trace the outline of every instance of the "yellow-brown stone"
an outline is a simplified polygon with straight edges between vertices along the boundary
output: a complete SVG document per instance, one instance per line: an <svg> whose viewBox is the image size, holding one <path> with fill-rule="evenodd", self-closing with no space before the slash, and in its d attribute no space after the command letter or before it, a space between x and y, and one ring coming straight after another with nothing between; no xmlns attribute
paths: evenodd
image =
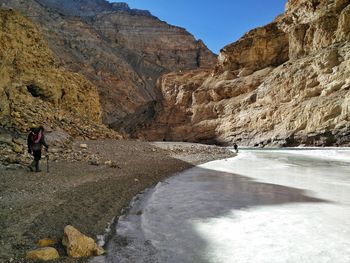
<svg viewBox="0 0 350 263"><path fill-rule="evenodd" d="M104 250L96 244L94 240L91 238L86 236L80 232L75 228L69 225L65 227L64 232L64 236L62 242L62 243L66 248L67 254L71 257L75 258L88 257L94 255L100 255L104 253Z"/></svg>
<svg viewBox="0 0 350 263"><path fill-rule="evenodd" d="M58 240L48 238L44 238L44 239L39 240L37 244L40 247L48 247L56 245L58 242Z"/></svg>
<svg viewBox="0 0 350 263"><path fill-rule="evenodd" d="M44 247L46 248L41 248L27 252L26 257L26 259L36 261L49 261L54 260L59 258L59 255L56 249L51 247Z"/></svg>

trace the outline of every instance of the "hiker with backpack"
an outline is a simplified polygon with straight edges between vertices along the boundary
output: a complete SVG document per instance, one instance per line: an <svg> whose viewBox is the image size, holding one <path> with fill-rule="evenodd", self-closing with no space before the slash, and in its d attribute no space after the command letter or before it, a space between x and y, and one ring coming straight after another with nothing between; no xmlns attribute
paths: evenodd
<svg viewBox="0 0 350 263"><path fill-rule="evenodd" d="M48 152L48 147L49 147L45 141L44 130L45 129L41 126L37 128L31 128L30 132L27 139L28 147L28 153L32 154L34 158L33 162L27 167L33 172L35 168L35 172L39 172L41 171L39 167L39 162L41 158L42 150L42 146L44 146Z"/></svg>

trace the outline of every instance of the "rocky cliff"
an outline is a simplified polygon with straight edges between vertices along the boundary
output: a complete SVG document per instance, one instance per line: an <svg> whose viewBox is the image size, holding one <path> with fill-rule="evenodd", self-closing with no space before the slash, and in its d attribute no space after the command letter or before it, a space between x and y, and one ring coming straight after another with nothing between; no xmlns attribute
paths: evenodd
<svg viewBox="0 0 350 263"><path fill-rule="evenodd" d="M135 136L155 140L179 140L228 144L235 142L243 145L260 146L330 145L349 145L350 139L350 5L348 0L289 0L286 6L286 12L275 19L271 24L253 30L244 35L240 40L223 48L220 53L216 66L211 70L197 70L186 72L166 74L159 79L158 86L163 96L163 100L157 111L155 123L136 133Z"/></svg>
<svg viewBox="0 0 350 263"><path fill-rule="evenodd" d="M214 66L216 56L210 52L201 41L195 40L193 36L183 29L169 25L153 16L147 11L131 9L124 3L110 3L104 0L30 0L26 1L16 0L0 0L1 7L19 10L24 15L34 21L47 40L56 57L65 68L83 75L93 83L98 89L102 107L102 118L104 123L118 129L130 130L140 122L144 122L153 117L153 102L159 99L160 93L155 87L156 79L165 72Z"/></svg>
<svg viewBox="0 0 350 263"><path fill-rule="evenodd" d="M82 76L76 73L70 72L59 66L47 44L33 23L14 11L0 11L0 49L1 65L0 69L1 79L0 85L1 91L1 123L3 127L14 128L19 131L27 131L31 125L39 124L46 120L48 125L54 122L54 118L69 116L78 116L82 119L86 119L94 123L101 123L101 112L100 103L96 87Z"/></svg>
<svg viewBox="0 0 350 263"><path fill-rule="evenodd" d="M101 107L97 89L94 85L80 74L68 71L59 65L48 45L33 23L16 12L0 10L0 127L0 161L9 157L12 154L22 154L25 142L20 140L20 133L27 133L30 127L42 125L51 130L60 130L68 135L90 138L107 137L120 138L119 135L107 129L101 122Z"/></svg>

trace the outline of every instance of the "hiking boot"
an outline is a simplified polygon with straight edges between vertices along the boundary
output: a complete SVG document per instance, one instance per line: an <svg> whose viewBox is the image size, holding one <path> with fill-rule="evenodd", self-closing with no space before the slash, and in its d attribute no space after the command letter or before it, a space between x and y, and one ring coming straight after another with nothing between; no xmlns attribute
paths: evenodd
<svg viewBox="0 0 350 263"><path fill-rule="evenodd" d="M35 167L35 169L36 167L35 172L39 173L37 172L41 172L41 171L39 167L39 161L37 161Z"/></svg>
<svg viewBox="0 0 350 263"><path fill-rule="evenodd" d="M30 165L26 166L29 168L30 172L34 172L34 170L32 166Z"/></svg>
<svg viewBox="0 0 350 263"><path fill-rule="evenodd" d="M37 169L36 166L37 166L37 162L34 160L28 167L32 173L33 171L34 173L34 168Z"/></svg>

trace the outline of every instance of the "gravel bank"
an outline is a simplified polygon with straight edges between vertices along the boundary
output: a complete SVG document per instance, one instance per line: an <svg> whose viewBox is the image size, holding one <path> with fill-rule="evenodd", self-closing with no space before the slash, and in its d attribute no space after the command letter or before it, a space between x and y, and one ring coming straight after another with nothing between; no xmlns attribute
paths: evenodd
<svg viewBox="0 0 350 263"><path fill-rule="evenodd" d="M42 173L31 173L23 169L12 171L0 170L1 175L0 190L0 233L0 262L22 262L26 251L34 248L37 241L44 237L61 238L64 226L71 224L84 233L96 239L97 235L103 234L109 222L115 217L119 216L122 208L128 205L133 196L167 177L201 163L213 160L234 156L231 152L219 147L187 143L150 143L130 141L101 140L97 141L75 142L72 150L81 154L81 151L98 156L98 165L92 165L85 161L76 162L60 161L50 162L50 173L46 172L46 161L42 160ZM84 260L76 261L63 257L58 262L85 262ZM80 143L87 144L87 149L80 149Z"/></svg>

